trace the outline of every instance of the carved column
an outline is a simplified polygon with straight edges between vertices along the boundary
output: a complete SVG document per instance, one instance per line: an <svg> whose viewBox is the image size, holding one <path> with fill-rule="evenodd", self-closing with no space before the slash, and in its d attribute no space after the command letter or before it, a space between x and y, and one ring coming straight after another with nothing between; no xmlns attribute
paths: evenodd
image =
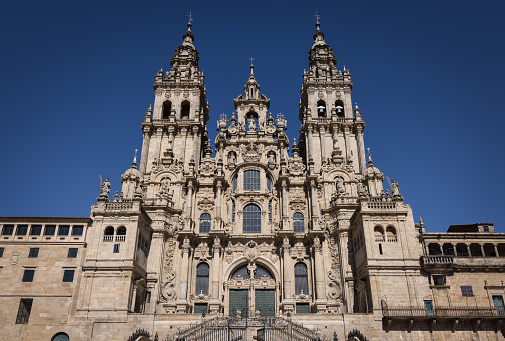
<svg viewBox="0 0 505 341"><path fill-rule="evenodd" d="M220 267L219 266L220 262L221 246L219 238L216 237L214 240L213 247L212 270L212 281L211 298L214 299L218 299L219 297L219 280L220 276L219 271Z"/></svg>
<svg viewBox="0 0 505 341"><path fill-rule="evenodd" d="M356 137L357 141L358 155L359 163L359 167L361 174L365 174L366 170L366 161L364 143L363 136L363 132L364 126L362 125L357 125L356 128L357 135Z"/></svg>
<svg viewBox="0 0 505 341"><path fill-rule="evenodd" d="M498 250L498 244L493 244L495 252L496 257L500 257Z"/></svg>
<svg viewBox="0 0 505 341"><path fill-rule="evenodd" d="M153 233L151 242L150 251L150 255L146 270L147 272L147 290L151 292L151 301L152 302L148 303L146 301L145 312L152 313L154 312L156 304L156 295L160 290L161 280L163 269L164 241L163 231L159 230ZM159 223L159 227L163 228L163 222Z"/></svg>
<svg viewBox="0 0 505 341"><path fill-rule="evenodd" d="M313 145L313 127L312 125L308 125L307 128L307 139L308 149L307 147L308 158L310 161L310 159L314 160Z"/></svg>
<svg viewBox="0 0 505 341"><path fill-rule="evenodd" d="M221 181L217 181L216 186L216 221L220 221L221 213L221 200L222 186Z"/></svg>
<svg viewBox="0 0 505 341"><path fill-rule="evenodd" d="M141 158L140 168L139 170L142 175L145 173L146 169L149 152L149 148L151 132L151 128L147 126L143 128L143 140Z"/></svg>
<svg viewBox="0 0 505 341"><path fill-rule="evenodd" d="M472 257L470 246L470 244L466 244L467 249L468 257Z"/></svg>
<svg viewBox="0 0 505 341"><path fill-rule="evenodd" d="M291 248L289 240L286 236L283 242L282 250L283 248L284 274L284 299L291 299L292 297L291 282L293 275L292 269L293 265L292 264L292 260L290 254L290 248Z"/></svg>
<svg viewBox="0 0 505 341"><path fill-rule="evenodd" d="M326 299L325 298L324 272L324 261L322 253L322 246L319 237L315 236L313 242L315 272L316 292L316 297L318 301Z"/></svg>
<svg viewBox="0 0 505 341"><path fill-rule="evenodd" d="M200 158L199 145L200 141L199 136L199 127L197 126L193 126L193 156L194 154L196 168L198 169L200 162Z"/></svg>
<svg viewBox="0 0 505 341"><path fill-rule="evenodd" d="M352 160L351 157L351 151L350 144L349 140L350 128L349 126L344 126L344 138L345 142L346 156L345 156L347 161Z"/></svg>
<svg viewBox="0 0 505 341"><path fill-rule="evenodd" d="M324 126L320 126L319 130L320 136L320 143L321 149L320 147L321 156L321 160L325 160L327 159L326 148L325 138L326 134L326 127Z"/></svg>
<svg viewBox="0 0 505 341"><path fill-rule="evenodd" d="M180 275L181 273L180 292L180 299L186 301L187 297L188 287L188 279L189 261L189 257L190 245L189 238L186 237L183 242L182 249L182 261Z"/></svg>
<svg viewBox="0 0 505 341"><path fill-rule="evenodd" d="M184 166L184 170L186 170L187 166L187 164L185 158L186 143L187 137L187 128L183 128L185 127L181 128L181 152L180 156L181 160L182 161Z"/></svg>
<svg viewBox="0 0 505 341"><path fill-rule="evenodd" d="M191 218L192 206L193 187L193 184L190 180L188 183L187 198L187 218Z"/></svg>
<svg viewBox="0 0 505 341"><path fill-rule="evenodd" d="M311 180L310 182L311 196L312 215L312 219L314 222L314 218L318 217L318 207L316 185L314 180ZM315 226L316 225L312 226L315 227Z"/></svg>
<svg viewBox="0 0 505 341"><path fill-rule="evenodd" d="M341 269L345 287L343 290L344 299L346 303L348 313L353 313L354 297L354 283L352 270L350 266L348 245L349 233L349 228L350 224L349 220L345 219L338 219L338 226L339 232L338 236L339 240L340 252Z"/></svg>
<svg viewBox="0 0 505 341"><path fill-rule="evenodd" d="M163 133L163 128L159 127L157 129L156 127L155 138L156 140L155 145L154 156L156 159L160 159L161 150L161 146Z"/></svg>
<svg viewBox="0 0 505 341"><path fill-rule="evenodd" d="M336 151L338 147L338 125L333 125L333 151Z"/></svg>
<svg viewBox="0 0 505 341"><path fill-rule="evenodd" d="M483 244L480 244L480 246L482 257L485 257L485 253L484 246Z"/></svg>
<svg viewBox="0 0 505 341"><path fill-rule="evenodd" d="M282 189L282 193L283 205L282 204L283 209L281 210L283 210L282 214L283 218L287 217L288 209L288 204L289 198L288 200L287 185L286 180L282 180L282 184L281 185Z"/></svg>

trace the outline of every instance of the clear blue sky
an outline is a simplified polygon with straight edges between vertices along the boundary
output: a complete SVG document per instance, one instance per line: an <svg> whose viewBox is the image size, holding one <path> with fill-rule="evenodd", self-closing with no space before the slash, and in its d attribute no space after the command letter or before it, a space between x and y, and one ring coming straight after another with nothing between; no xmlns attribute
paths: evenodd
<svg viewBox="0 0 505 341"><path fill-rule="evenodd" d="M498 231L505 232L504 203L504 117L505 69L504 64L505 2L501 1L293 1L281 2L245 1L225 3L202 1L0 1L0 108L1 112L0 137L2 154L0 212L1 216L87 216L98 195L98 174L110 178L113 192L120 189L120 176L130 166L134 150L142 147L140 124L146 110L154 98L152 85L156 71L162 66L167 70L174 50L181 44L189 10L194 13L193 33L207 87L210 106L209 134L212 140L216 137L215 122L220 114L234 112L233 99L242 92L249 73L249 57L255 57L255 73L262 92L270 98L272 114L282 112L289 119L287 132L290 139L299 135L298 107L303 70L308 67L308 52L313 42L315 10L321 14L321 28L338 61L337 67L350 69L354 84L353 101L358 103L366 121L365 144L371 149L375 165L386 175L399 181L401 192L413 209L416 222L421 215L429 231L445 231L450 224L494 222Z"/></svg>

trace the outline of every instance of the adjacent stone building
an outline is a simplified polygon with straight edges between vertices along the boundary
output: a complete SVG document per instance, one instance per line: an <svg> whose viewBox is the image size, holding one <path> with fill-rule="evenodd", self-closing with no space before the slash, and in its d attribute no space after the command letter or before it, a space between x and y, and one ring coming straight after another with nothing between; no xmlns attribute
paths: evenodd
<svg viewBox="0 0 505 341"><path fill-rule="evenodd" d="M291 143L285 132L286 118L269 112L270 99L261 93L252 65L243 93L234 100L235 112L217 119L219 132L212 149L207 133L209 106L190 23L171 61L171 71L156 73L154 106L146 112L142 124L143 142L141 155L121 177L122 191L111 196L109 179L105 181L89 218L0 217L0 291L0 338L4 340L160 340L176 338L180 340L318 340L504 340L505 235L495 232L492 224L452 225L446 233L427 233L422 222L415 224L410 206L405 204L397 182L384 176L365 152L364 123L359 107L351 101L352 82L349 70L338 70L333 50L326 44L318 23L309 57L309 70L304 72L299 109L300 137Z"/></svg>

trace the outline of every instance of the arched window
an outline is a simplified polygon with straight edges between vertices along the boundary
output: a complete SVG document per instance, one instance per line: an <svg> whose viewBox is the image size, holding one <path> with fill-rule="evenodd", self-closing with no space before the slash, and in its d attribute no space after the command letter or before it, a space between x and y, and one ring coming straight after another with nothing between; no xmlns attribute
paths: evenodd
<svg viewBox="0 0 505 341"><path fill-rule="evenodd" d="M65 333L56 333L51 339L51 341L68 341L70 340L68 335Z"/></svg>
<svg viewBox="0 0 505 341"><path fill-rule="evenodd" d="M200 219L199 232L202 233L209 233L211 225L211 218L210 214L206 213L202 213L204 214L201 214Z"/></svg>
<svg viewBox="0 0 505 341"><path fill-rule="evenodd" d="M375 241L378 242L384 242L384 232L382 227L380 226L375 226L374 229Z"/></svg>
<svg viewBox="0 0 505 341"><path fill-rule="evenodd" d="M244 191L252 190L257 191L261 190L260 189L260 171L256 170L248 170L244 171Z"/></svg>
<svg viewBox="0 0 505 341"><path fill-rule="evenodd" d="M305 264L301 262L295 264L294 268L295 276L295 294L298 295L303 294L307 295L308 293L308 273L306 264Z"/></svg>
<svg viewBox="0 0 505 341"><path fill-rule="evenodd" d="M295 233L303 233L305 232L304 225L304 218L303 214L299 213L295 213L293 216L293 229Z"/></svg>
<svg viewBox="0 0 505 341"><path fill-rule="evenodd" d="M243 214L243 233L261 233L261 209L257 205L253 204L249 204L244 207Z"/></svg>
<svg viewBox="0 0 505 341"><path fill-rule="evenodd" d="M109 226L109 227L106 228L104 234L105 235L109 236L110 235L114 235L114 228Z"/></svg>
<svg viewBox="0 0 505 341"><path fill-rule="evenodd" d="M162 119L169 119L169 118L171 111L172 107L172 103L170 101L166 101L163 103L162 114Z"/></svg>
<svg viewBox="0 0 505 341"><path fill-rule="evenodd" d="M317 109L318 117L326 117L326 105L324 101L323 100L319 100L317 103Z"/></svg>
<svg viewBox="0 0 505 341"><path fill-rule="evenodd" d="M208 295L209 283L209 265L206 263L201 263L197 265L196 278L196 283L195 294L198 295L202 294L204 295Z"/></svg>
<svg viewBox="0 0 505 341"><path fill-rule="evenodd" d="M181 103L181 118L184 119L189 119L190 113L190 103L187 101L185 101Z"/></svg>
<svg viewBox="0 0 505 341"><path fill-rule="evenodd" d="M345 116L344 105L342 101L341 100L337 100L335 103L335 107L337 115L337 116L342 117L344 117Z"/></svg>
<svg viewBox="0 0 505 341"><path fill-rule="evenodd" d="M386 229L386 234L387 242L397 242L396 230L395 229L393 226L388 226Z"/></svg>
<svg viewBox="0 0 505 341"><path fill-rule="evenodd" d="M122 226L118 228L117 231L117 235L126 235L126 228L123 226Z"/></svg>
<svg viewBox="0 0 505 341"><path fill-rule="evenodd" d="M232 192L235 192L237 189L237 176L235 176L232 181Z"/></svg>
<svg viewBox="0 0 505 341"><path fill-rule="evenodd" d="M260 279L265 276L268 278L272 279L273 277L270 271L265 267L261 265L257 264L256 265L256 270L255 268L254 278L256 279ZM245 279L249 279L250 277L249 269L248 269L247 265L244 265L235 270L231 277L231 279L235 279L239 276Z"/></svg>

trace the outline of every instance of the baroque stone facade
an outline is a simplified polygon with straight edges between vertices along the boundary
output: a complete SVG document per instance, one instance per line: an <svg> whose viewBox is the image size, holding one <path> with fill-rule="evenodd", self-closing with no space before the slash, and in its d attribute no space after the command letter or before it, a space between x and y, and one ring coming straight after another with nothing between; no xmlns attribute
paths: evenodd
<svg viewBox="0 0 505 341"><path fill-rule="evenodd" d="M494 232L492 224L452 226L447 233L427 233L422 222L415 224L410 206L404 203L398 183L384 176L365 152L363 133L365 124L358 106L352 106L351 93L353 86L349 70L338 70L333 50L326 44L318 23L309 57L309 70L304 72L299 109L300 137L291 144L284 131L288 120L269 111L270 99L261 93L252 65L243 93L234 100L235 110L229 119L223 114L217 121L219 131L212 149L205 127L209 119L209 106L190 23L171 61L171 70L155 74L155 105L144 114L142 154L121 177L122 191L110 197L110 184L107 178L89 218L1 218L0 263L1 282L0 339L39 340L146 340L158 334L160 339L169 337L194 324L218 316L255 319L269 316L301 323L322 338L365 340L503 340L505 236ZM263 339L259 332L246 337ZM389 189L383 189L384 177L389 183Z"/></svg>

